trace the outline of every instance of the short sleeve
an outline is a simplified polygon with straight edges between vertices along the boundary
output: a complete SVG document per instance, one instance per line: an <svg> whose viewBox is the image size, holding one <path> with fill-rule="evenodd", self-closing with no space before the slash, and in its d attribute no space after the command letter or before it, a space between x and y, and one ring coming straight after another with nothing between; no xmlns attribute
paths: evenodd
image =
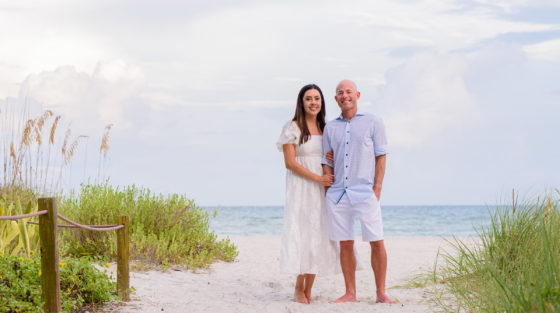
<svg viewBox="0 0 560 313"><path fill-rule="evenodd" d="M297 145L301 133L298 126L297 126L296 122L292 121L291 121L287 123L286 123L283 128L281 133L276 144L279 151L282 152L283 150L283 145L286 144L292 144Z"/></svg>
<svg viewBox="0 0 560 313"><path fill-rule="evenodd" d="M376 157L382 155L384 155L388 153L387 148L387 141L385 127L384 123L382 119L378 117L376 117L374 121L374 129L373 136L374 148L374 152Z"/></svg>

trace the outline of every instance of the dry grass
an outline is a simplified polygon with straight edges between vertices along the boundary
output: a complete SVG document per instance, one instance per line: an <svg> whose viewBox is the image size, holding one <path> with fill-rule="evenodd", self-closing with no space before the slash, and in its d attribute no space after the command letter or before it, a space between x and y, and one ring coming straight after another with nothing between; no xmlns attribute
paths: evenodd
<svg viewBox="0 0 560 313"><path fill-rule="evenodd" d="M102 142L100 148L100 152L103 152L105 158L107 157L107 153L109 149L108 141L109 139L109 133L113 125L114 124L108 124L105 128L104 134L102 138Z"/></svg>
<svg viewBox="0 0 560 313"><path fill-rule="evenodd" d="M54 140L57 127L59 122L61 118L61 117L59 114L55 119L53 123L52 124L50 132L49 140L49 144L54 144Z"/></svg>
<svg viewBox="0 0 560 313"><path fill-rule="evenodd" d="M67 167L72 161L80 147L81 139L88 137L84 135L72 136L72 130L67 126L61 139L60 133L62 126L62 115L56 115L50 110L46 110L37 117L29 117L27 106L10 105L6 103L0 110L0 153L3 157L2 178L2 190L8 190L17 187L21 189L29 189L41 194L58 192ZM112 124L108 124L105 129L100 150L106 158L109 147L108 142L109 134Z"/></svg>
<svg viewBox="0 0 560 313"><path fill-rule="evenodd" d="M70 145L64 156L64 163L67 164L71 161L75 153L79 143L79 139L82 138L86 138L89 136L82 135L78 135Z"/></svg>
<svg viewBox="0 0 560 313"><path fill-rule="evenodd" d="M101 176L101 172L105 167L105 162L107 158L107 154L109 149L108 140L109 142L109 135L110 131L113 126L113 124L107 124L105 128L100 147L99 165L98 168L98 179L100 182L102 178Z"/></svg>

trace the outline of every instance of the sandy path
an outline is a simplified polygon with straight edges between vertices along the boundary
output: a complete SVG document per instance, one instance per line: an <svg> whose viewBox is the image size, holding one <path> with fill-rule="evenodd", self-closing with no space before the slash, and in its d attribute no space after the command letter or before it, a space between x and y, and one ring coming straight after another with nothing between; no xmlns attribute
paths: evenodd
<svg viewBox="0 0 560 313"><path fill-rule="evenodd" d="M131 285L137 290L132 296L132 301L118 308L112 307L110 311L127 312L349 312L432 312L433 310L425 301L424 289L388 289L389 295L398 301L398 304L375 304L375 291L373 274L370 268L357 272L357 286L359 303L329 304L328 302L343 294L344 286L342 275L337 275L317 278L313 291L314 302L310 305L297 304L292 301L295 276L280 273L278 269L280 242L280 236L262 236L240 237L230 237L238 247L240 252L237 261L230 263L220 262L213 264L209 270L198 273L171 270L167 272L153 271L131 274ZM445 246L445 239L433 237L404 237L400 238L389 238L385 241L389 259L387 282L388 287L400 284L407 278L421 270L432 269L439 246ZM369 244L358 241L359 256L363 263L369 265Z"/></svg>

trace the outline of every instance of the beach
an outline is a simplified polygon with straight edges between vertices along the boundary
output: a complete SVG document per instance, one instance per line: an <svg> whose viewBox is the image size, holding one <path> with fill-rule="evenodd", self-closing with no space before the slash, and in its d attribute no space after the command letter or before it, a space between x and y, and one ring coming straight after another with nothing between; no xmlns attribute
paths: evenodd
<svg viewBox="0 0 560 313"><path fill-rule="evenodd" d="M107 306L106 311L117 312L308 312L433 312L434 308L430 306L426 291L421 288L403 288L397 286L405 284L413 275L433 268L438 249L448 246L443 237L392 237L384 239L388 256L387 287L388 295L398 302L397 304L376 304L374 278L369 262L369 245L357 237L358 256L365 268L357 273L356 278L358 303L329 304L344 293L344 282L341 274L316 278L313 290L312 303L308 305L293 302L293 292L295 275L280 273L279 265L280 236L228 236L239 248L239 255L234 262L217 262L211 265L209 269L196 271L172 269L165 271L131 272L131 285L134 289L130 302Z"/></svg>

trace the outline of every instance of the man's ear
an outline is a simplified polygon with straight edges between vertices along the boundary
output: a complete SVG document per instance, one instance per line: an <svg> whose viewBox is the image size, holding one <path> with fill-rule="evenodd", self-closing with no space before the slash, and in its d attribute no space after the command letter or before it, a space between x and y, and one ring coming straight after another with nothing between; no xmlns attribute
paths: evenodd
<svg viewBox="0 0 560 313"><path fill-rule="evenodd" d="M358 100L360 97L360 93L358 90L356 94Z"/></svg>

